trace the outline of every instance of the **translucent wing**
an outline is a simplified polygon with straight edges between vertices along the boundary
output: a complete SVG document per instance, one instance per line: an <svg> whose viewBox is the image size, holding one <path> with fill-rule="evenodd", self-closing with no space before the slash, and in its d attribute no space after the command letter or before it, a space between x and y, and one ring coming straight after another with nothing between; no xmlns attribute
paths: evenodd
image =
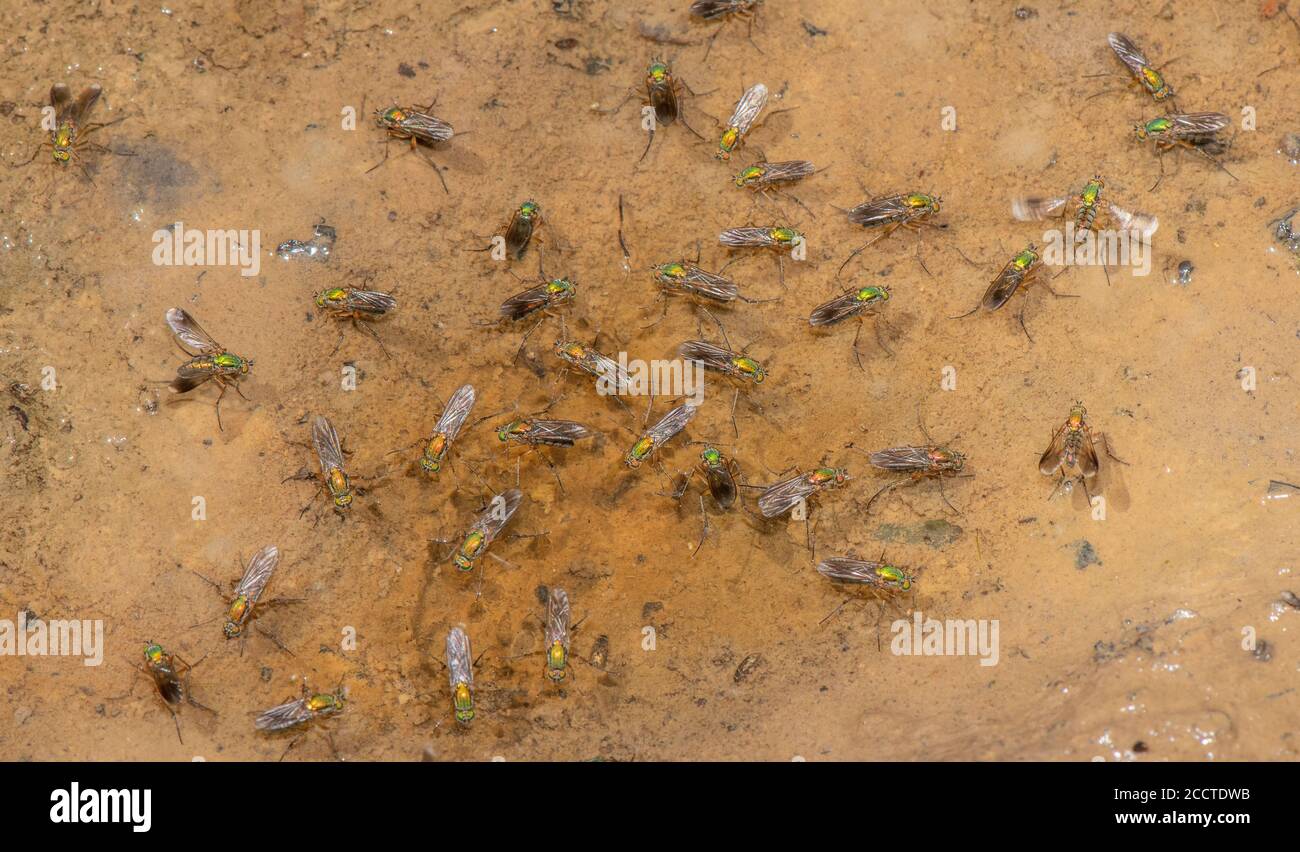
<svg viewBox="0 0 1300 852"><path fill-rule="evenodd" d="M981 300L981 305L986 309L993 312L1005 304L1016 291L1024 280L1026 271L1009 263L990 284Z"/></svg>
<svg viewBox="0 0 1300 852"><path fill-rule="evenodd" d="M727 349L702 340L692 340L681 343L679 347L679 355L688 360L700 361L707 367L720 370L731 370L733 360L739 356Z"/></svg>
<svg viewBox="0 0 1300 852"><path fill-rule="evenodd" d="M501 304L499 313L510 319L518 319L544 306L550 301L548 284L544 283L537 286L530 288L511 297Z"/></svg>
<svg viewBox="0 0 1300 852"><path fill-rule="evenodd" d="M1150 238L1157 230L1159 226L1158 218L1154 215L1129 211L1113 203L1107 202L1109 212L1120 229L1138 231L1146 238Z"/></svg>
<svg viewBox="0 0 1300 852"><path fill-rule="evenodd" d="M252 601L258 600L278 563L280 554L277 547L273 545L268 545L256 554L251 560L234 592L235 598L245 594Z"/></svg>
<svg viewBox="0 0 1300 852"><path fill-rule="evenodd" d="M1019 221L1034 221L1046 219L1055 215L1059 215L1068 199L1065 195L1060 197L1026 197L1012 199L1012 217Z"/></svg>
<svg viewBox="0 0 1300 852"><path fill-rule="evenodd" d="M610 358L594 351L589 351L587 369L592 375L603 376L613 387L618 393L623 393L629 390L631 379L626 370Z"/></svg>
<svg viewBox="0 0 1300 852"><path fill-rule="evenodd" d="M374 315L381 315L396 308L398 301L390 294L377 291L361 290L352 290L348 296L348 304L351 309Z"/></svg>
<svg viewBox="0 0 1300 852"><path fill-rule="evenodd" d="M166 313L165 317L167 323L180 343L199 354L214 354L223 351L223 347L219 344L183 309L171 308Z"/></svg>
<svg viewBox="0 0 1300 852"><path fill-rule="evenodd" d="M333 426L325 417L319 415L313 420L312 433L312 440L317 453L322 471L327 476L332 469L343 469L343 457L338 436Z"/></svg>
<svg viewBox="0 0 1300 852"><path fill-rule="evenodd" d="M908 217L910 210L905 201L905 196L900 194L867 201L849 210L847 215L850 221L864 227L871 227L899 221Z"/></svg>
<svg viewBox="0 0 1300 852"><path fill-rule="evenodd" d="M454 692L458 684L463 683L471 686L473 682L471 650L469 636L459 627L454 627L448 634L446 641L446 661L448 668L450 685Z"/></svg>
<svg viewBox="0 0 1300 852"><path fill-rule="evenodd" d="M817 571L829 579L844 582L876 584L876 568L882 563L863 560L852 557L830 557L821 561L816 567Z"/></svg>
<svg viewBox="0 0 1300 852"><path fill-rule="evenodd" d="M1091 480L1099 473L1099 461L1094 444L1089 434L1085 431L1081 436L1082 442L1079 452L1078 461L1079 468L1085 479Z"/></svg>
<svg viewBox="0 0 1300 852"><path fill-rule="evenodd" d="M689 404L683 404L669 412L646 433L653 441L656 448L683 430L697 412L697 407Z"/></svg>
<svg viewBox="0 0 1300 852"><path fill-rule="evenodd" d="M686 274L683 280L686 285L705 296L721 301L730 301L738 296L738 287L733 281L717 274L711 273L691 264L685 264Z"/></svg>
<svg viewBox="0 0 1300 852"><path fill-rule="evenodd" d="M747 133L766 104L768 93L766 86L761 83L757 83L745 92L737 103L732 115L729 126L737 128L742 136Z"/></svg>
<svg viewBox="0 0 1300 852"><path fill-rule="evenodd" d="M445 434L449 440L454 440L468 416L475 402L475 390L472 385L466 384L458 389L452 396L442 414L435 428L435 434Z"/></svg>
<svg viewBox="0 0 1300 852"><path fill-rule="evenodd" d="M1108 41L1113 51L1135 76L1141 78L1143 69L1150 67L1146 58L1133 42L1121 33L1113 32L1108 35Z"/></svg>
<svg viewBox="0 0 1300 852"><path fill-rule="evenodd" d="M471 530L482 532L484 539L484 548L491 544L510 520L522 501L522 492L516 488L494 496L489 506L475 522Z"/></svg>
<svg viewBox="0 0 1300 852"><path fill-rule="evenodd" d="M1171 115L1166 117L1172 122L1175 135L1182 136L1193 136L1218 133L1230 124L1230 119L1225 114L1209 112Z"/></svg>
<svg viewBox="0 0 1300 852"><path fill-rule="evenodd" d="M407 112L405 118L401 123L401 128L418 139L430 143L442 142L451 139L454 134L454 130L450 124L429 114L418 112Z"/></svg>
<svg viewBox="0 0 1300 852"><path fill-rule="evenodd" d="M695 0L689 8L689 14L704 20L711 20L726 15L734 10L734 4L729 0Z"/></svg>
<svg viewBox="0 0 1300 852"><path fill-rule="evenodd" d="M811 326L821 326L833 324L853 315L869 304L857 298L857 290L850 290L834 299L816 307L810 315L809 321Z"/></svg>
<svg viewBox="0 0 1300 852"><path fill-rule="evenodd" d="M62 83L57 83L52 86L50 93L50 104L54 108L56 123L61 123L67 115L68 109L71 102L72 96L70 87L66 84Z"/></svg>
<svg viewBox="0 0 1300 852"><path fill-rule="evenodd" d="M1060 469L1062 462L1062 457L1065 447L1065 439L1068 429L1066 425L1062 425L1056 431L1049 446L1040 459L1040 472L1044 475L1052 475Z"/></svg>
<svg viewBox="0 0 1300 852"><path fill-rule="evenodd" d="M98 84L91 84L82 90L78 96L70 112L70 116L74 122L81 123L90 112L102 93L102 87Z"/></svg>
<svg viewBox="0 0 1300 852"><path fill-rule="evenodd" d="M255 721L255 728L259 730L272 731L282 730L302 723L311 719L312 715L305 698L299 698L267 710L258 715Z"/></svg>
<svg viewBox="0 0 1300 852"><path fill-rule="evenodd" d="M562 420L533 420L528 435L529 441L556 446L571 446L578 440L591 436L591 431L581 424L572 421Z"/></svg>
<svg viewBox="0 0 1300 852"><path fill-rule="evenodd" d="M733 247L762 246L774 244L768 229L762 228L747 227L730 229L721 233L719 237L720 244Z"/></svg>
<svg viewBox="0 0 1300 852"><path fill-rule="evenodd" d="M762 186L773 183L795 181L812 174L816 169L812 162L804 160L778 162L757 164L763 169L763 174L751 183Z"/></svg>
<svg viewBox="0 0 1300 852"><path fill-rule="evenodd" d="M763 516L770 518L780 516L789 510L816 490L816 485L811 482L808 474L802 474L773 485L764 491L759 497L758 504Z"/></svg>
<svg viewBox="0 0 1300 852"><path fill-rule="evenodd" d="M903 446L882 450L871 454L870 463L875 467L887 470L915 470L931 467L930 448L925 446Z"/></svg>
<svg viewBox="0 0 1300 852"><path fill-rule="evenodd" d="M558 640L567 652L569 645L570 604L567 594L564 590L552 587L549 592L546 619L545 640L548 648Z"/></svg>

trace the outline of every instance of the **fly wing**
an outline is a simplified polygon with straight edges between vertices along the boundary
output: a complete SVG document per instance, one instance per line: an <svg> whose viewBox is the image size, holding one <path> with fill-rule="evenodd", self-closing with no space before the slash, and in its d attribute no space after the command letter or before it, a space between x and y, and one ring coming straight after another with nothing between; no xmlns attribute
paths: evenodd
<svg viewBox="0 0 1300 852"><path fill-rule="evenodd" d="M904 195L894 195L878 199L874 199L860 204L848 211L849 221L864 227L870 227L894 222L908 215L908 208L904 201Z"/></svg>
<svg viewBox="0 0 1300 852"><path fill-rule="evenodd" d="M1136 76L1141 77L1144 68L1150 67L1146 58L1133 42L1121 33L1113 32L1108 35L1108 41L1112 49L1118 57L1129 69Z"/></svg>
<svg viewBox="0 0 1300 852"><path fill-rule="evenodd" d="M875 576L875 569L881 563L862 560L851 557L830 557L821 561L815 568L818 572L829 579L842 582L855 582L859 583L870 582Z"/></svg>
<svg viewBox="0 0 1300 852"><path fill-rule="evenodd" d="M570 604L567 593L562 589L552 587L549 592L546 619L545 640L548 648L558 640L567 651L569 645Z"/></svg>
<svg viewBox="0 0 1300 852"><path fill-rule="evenodd" d="M73 122L82 123L93 108L102 93L102 87L98 84L91 84L83 89L78 96L70 112Z"/></svg>
<svg viewBox="0 0 1300 852"><path fill-rule="evenodd" d="M317 453L322 470L327 476L331 469L343 469L343 456L337 434L331 423L323 416L318 415L313 421L312 432L312 440Z"/></svg>
<svg viewBox="0 0 1300 852"><path fill-rule="evenodd" d="M768 229L750 227L729 229L721 233L719 237L720 244L733 247L757 246L770 245L772 241Z"/></svg>
<svg viewBox="0 0 1300 852"><path fill-rule="evenodd" d="M169 389L176 393L185 393L199 386L212 377L212 372L196 370L188 365L181 365L178 369L178 376L169 383Z"/></svg>
<svg viewBox="0 0 1300 852"><path fill-rule="evenodd" d="M589 372L597 376L603 376L618 394L626 393L630 386L631 379L626 370L610 358L593 351L590 356Z"/></svg>
<svg viewBox="0 0 1300 852"><path fill-rule="evenodd" d="M667 125L672 124L678 117L680 113L680 108L675 87L673 81L669 80L662 84L653 86L649 89L650 105L654 108L656 119L661 123Z"/></svg>
<svg viewBox="0 0 1300 852"><path fill-rule="evenodd" d="M929 448L922 446L902 446L882 450L871 454L870 463L875 467L887 470L912 470L929 467L931 463Z"/></svg>
<svg viewBox="0 0 1300 852"><path fill-rule="evenodd" d="M556 446L571 446L578 440L589 437L593 434L584 426L576 422L564 420L534 420L529 435L531 441Z"/></svg>
<svg viewBox="0 0 1300 852"><path fill-rule="evenodd" d="M484 537L484 547L491 543L500 533L508 523L520 505L522 498L522 492L516 488L494 496L488 508L475 522L474 529L482 532Z"/></svg>
<svg viewBox="0 0 1300 852"><path fill-rule="evenodd" d="M541 284L512 296L500 305L500 315L510 319L518 319L546 305L548 300L548 284Z"/></svg>
<svg viewBox="0 0 1300 852"><path fill-rule="evenodd" d="M258 600L278 563L280 555L278 549L275 545L268 545L256 554L251 560L234 592L235 598L245 594L252 601Z"/></svg>
<svg viewBox="0 0 1300 852"><path fill-rule="evenodd" d="M1055 432L1049 446L1040 458L1040 472L1044 475L1052 475L1059 469L1062 463L1062 456L1065 446L1065 438L1067 431L1066 426L1061 426Z"/></svg>
<svg viewBox="0 0 1300 852"><path fill-rule="evenodd" d="M305 699L299 698L264 711L257 716L254 723L257 730L276 731L291 727L311 719L312 715Z"/></svg>
<svg viewBox="0 0 1300 852"><path fill-rule="evenodd" d="M461 627L454 627L448 634L446 641L446 661L448 669L450 686L454 690L461 682L471 686L473 682L470 639Z"/></svg>
<svg viewBox="0 0 1300 852"><path fill-rule="evenodd" d="M434 116L425 113L415 112L408 112L401 124L402 129L424 142L431 143L443 142L452 138L454 131L450 124Z"/></svg>
<svg viewBox="0 0 1300 852"><path fill-rule="evenodd" d="M449 440L454 440L468 416L475 402L475 390L472 385L466 384L458 389L452 396L442 414L435 428L435 434L445 434Z"/></svg>
<svg viewBox="0 0 1300 852"><path fill-rule="evenodd" d="M758 505L764 517L770 518L782 515L815 491L816 487L810 482L807 474L802 474L771 486L760 495Z"/></svg>
<svg viewBox="0 0 1300 852"><path fill-rule="evenodd" d="M742 136L746 134L753 125L766 103L769 91L763 83L757 83L743 94L736 106L730 121L730 126L737 128Z"/></svg>
<svg viewBox="0 0 1300 852"><path fill-rule="evenodd" d="M1167 116L1172 122L1175 136L1193 136L1214 134L1226 128L1230 123L1228 116L1220 113L1207 112L1202 113L1179 114Z"/></svg>
<svg viewBox="0 0 1300 852"><path fill-rule="evenodd" d="M738 288L735 282L722 276L708 272L694 265L687 265L684 281L693 289L704 295L719 301L729 301L736 298L738 294Z"/></svg>
<svg viewBox="0 0 1300 852"><path fill-rule="evenodd" d="M223 348L183 309L171 308L166 312L165 319L173 333L181 344L200 354L213 354L221 352Z"/></svg>
<svg viewBox="0 0 1300 852"><path fill-rule="evenodd" d="M762 164L765 171L760 180L760 184L795 181L812 174L816 169L812 162L804 160L796 160Z"/></svg>
<svg viewBox="0 0 1300 852"><path fill-rule="evenodd" d="M56 124L62 122L68 114L68 109L71 103L72 95L70 87L63 83L57 83L52 86L50 93L50 103L55 111L55 118Z"/></svg>
<svg viewBox="0 0 1300 852"><path fill-rule="evenodd" d="M368 314L381 315L396 308L398 301L390 294L377 291L359 290L350 291L348 298L349 307Z"/></svg>
<svg viewBox="0 0 1300 852"><path fill-rule="evenodd" d="M732 11L732 3L728 0L695 0L689 8L689 14L705 20L711 20L725 15Z"/></svg>
<svg viewBox="0 0 1300 852"><path fill-rule="evenodd" d="M1122 230L1138 231L1146 238L1150 238L1157 230L1159 226L1158 219L1155 215L1137 212L1131 212L1114 204L1108 202L1107 206L1111 216Z"/></svg>
<svg viewBox="0 0 1300 852"><path fill-rule="evenodd" d="M721 370L728 370L731 366L732 360L738 356L724 348L702 340L692 340L681 343L679 347L679 353L684 359L702 362L705 366Z"/></svg>
<svg viewBox="0 0 1300 852"><path fill-rule="evenodd" d="M1080 470L1086 480L1091 480L1099 473L1099 461L1093 441L1085 429L1079 453L1078 462Z"/></svg>
<svg viewBox="0 0 1300 852"><path fill-rule="evenodd" d="M1060 197L1022 197L1013 199L1011 208L1013 217L1019 221L1034 221L1047 219L1061 212L1068 198L1063 196Z"/></svg>
<svg viewBox="0 0 1300 852"><path fill-rule="evenodd" d="M669 412L654 426L647 433L652 439L656 448L683 430L697 412L697 407L689 404L683 404Z"/></svg>
<svg viewBox="0 0 1300 852"><path fill-rule="evenodd" d="M1017 290L1024 279L1025 271L1009 263L990 284L981 300L981 304L986 310L994 311L1003 306Z"/></svg>
<svg viewBox="0 0 1300 852"><path fill-rule="evenodd" d="M816 307L810 315L809 321L811 326L820 326L829 325L840 321L852 315L862 308L865 304L856 298L857 290L850 290L834 299Z"/></svg>

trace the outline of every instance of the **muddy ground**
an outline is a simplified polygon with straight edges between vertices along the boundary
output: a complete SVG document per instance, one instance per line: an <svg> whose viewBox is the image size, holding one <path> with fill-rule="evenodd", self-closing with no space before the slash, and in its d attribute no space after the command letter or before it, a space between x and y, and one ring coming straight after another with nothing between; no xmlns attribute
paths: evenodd
<svg viewBox="0 0 1300 852"><path fill-rule="evenodd" d="M289 759L333 758L368 759L491 759L1295 759L1299 611L1277 601L1296 585L1300 498L1265 500L1269 479L1300 481L1296 369L1300 330L1296 264L1272 239L1267 223L1300 201L1300 173L1280 140L1300 128L1300 30L1268 4L1093 2L879 2L766 3L753 26L691 23L684 3L517 3L40 3L8 10L0 128L0 377L8 391L1 428L0 618L102 619L107 638L102 666L66 657L0 657L0 757L7 759L279 759L292 737L256 733L252 715L300 691L347 687L347 710L298 742ZM729 340L767 363L771 375L731 412L732 386L713 382L687 438L722 442L752 485L825 461L848 467L855 479L812 500L808 525L710 510L702 549L699 482L678 504L664 494L700 449L677 441L634 475L621 465L647 401L624 408L565 371L550 350L561 328L612 355L669 359L680 340L717 331L683 299L663 310L647 267L697 253L712 270L732 259L716 242L725 227L791 223L808 234L802 263L744 254L727 269L756 302L720 312ZM1032 286L1000 312L962 318L1006 259L1044 229L1010 219L1012 195L1077 191L1092 174L1105 175L1109 199L1159 217L1151 275L1077 267L1044 287ZM1122 29L1168 72L1184 111L1223 111L1237 130L1224 167L1176 151L1160 162L1131 129L1160 108L1126 83L1105 37ZM1105 518L1037 472L1037 459L1077 398L1127 467L1103 457ZM176 398L164 386L182 359L162 318L177 305L255 367L214 418L212 386ZM101 83L99 150L68 167L32 155L51 82ZM267 595L303 599L257 619L288 651L256 632L243 645L221 638L222 600L195 572L227 583L268 542L285 554ZM931 435L966 451L972 476L900 490L866 507L885 480L858 451L923 441L918 415ZM890 622L917 611L930 618L998 620L999 659L890 654ZM188 228L259 229L261 269L154 265L152 234L178 221ZM311 463L306 419L322 412L336 424L363 493L342 521L289 477ZM874 195L915 190L942 194L941 229L895 233L836 271L867 235L837 212ZM921 570L913 592L887 602L844 593L814 572L815 558L851 551ZM548 536L498 541L474 573L460 574L445 556L489 493L515 485L526 495L510 530ZM512 363L525 329L480 326L539 269L578 281L578 300L536 331ZM503 451L491 427L546 407L601 434L553 457L564 489L540 457ZM423 157L394 142L387 162L374 108L434 100L458 136L432 153L450 192ZM616 108L658 55L690 86L683 125L661 128L646 158L637 98ZM134 668L146 639L195 662L193 694L217 713L182 709L182 743L149 680ZM317 314L311 296L325 286L363 285L396 292L400 308L369 338ZM480 389L473 421L437 480L409 468L450 392L466 381ZM856 322L813 334L808 311L847 287L871 282L893 288L879 328L863 325L860 369L851 350ZM557 688L543 678L540 589L566 588L574 608L573 682ZM453 722L441 648L451 625L464 624L475 646L478 716L468 728ZM742 88L761 80L772 91L769 113L730 165L709 155ZM730 178L759 156L812 160L820 170L783 197L755 199ZM542 204L546 222L523 262L496 262L480 249L527 197ZM339 234L328 261L278 260L268 252L325 219ZM356 367L356 390L341 389L343 367Z"/></svg>

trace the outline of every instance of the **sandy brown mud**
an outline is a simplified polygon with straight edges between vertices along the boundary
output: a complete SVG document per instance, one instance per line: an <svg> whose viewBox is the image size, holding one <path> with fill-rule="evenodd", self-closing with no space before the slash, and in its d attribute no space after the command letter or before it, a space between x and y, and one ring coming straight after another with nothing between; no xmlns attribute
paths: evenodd
<svg viewBox="0 0 1300 852"><path fill-rule="evenodd" d="M11 8L3 63L4 165L30 157L50 83L101 83L104 151L85 154L86 175L41 158L1 178L0 369L3 379L0 617L103 619L107 645L101 667L62 657L0 657L0 757L11 759L278 759L289 740L255 733L252 714L312 687L347 686L351 703L327 728L345 759L536 759L1294 759L1300 612L1275 603L1296 581L1300 499L1263 501L1268 479L1297 480L1297 276L1291 259L1271 249L1267 221L1298 203L1297 167L1276 150L1282 133L1299 129L1300 36L1285 17L1261 18L1255 4L1075 2L1029 1L1023 18L1004 3L767 3L753 29L729 23L704 56L713 27L689 23L685 4L517 3L184 4L185 9L58 3ZM815 573L802 522L757 527L746 513L713 513L701 552L698 484L678 507L662 494L699 449L678 442L634 476L620 465L640 419L563 372L549 349L559 323L549 319L512 365L522 331L477 326L544 265L579 282L567 330L613 354L667 359L681 340L716 333L680 300L661 322L649 265L696 254L712 269L728 261L715 238L727 226L785 223L808 233L808 260L785 263L785 292L771 257L742 258L729 268L749 296L784 298L722 312L729 340L767 362L771 375L730 423L731 389L712 384L688 437L725 442L752 484L825 460L850 467L856 480L813 501L810 517L817 555L850 550L923 569L914 593L883 609L867 598L822 621L845 597ZM1052 282L1068 301L1035 286L1000 313L949 320L976 304L994 270L1043 229L1010 220L1013 194L1072 190L1100 172L1113 198L1160 216L1151 276L1081 267ZM1123 29L1167 69L1185 109L1257 113L1258 130L1239 130L1222 172L1190 156L1168 156L1162 185L1154 152L1133 141L1132 124L1158 110L1135 90L1084 99L1124 79L1084 76L1121 70L1104 37ZM1037 473L1037 458L1076 398L1125 461L1104 521ZM174 399L163 386L182 359L162 319L170 306L185 307L226 346L257 361L240 397L227 393L218 431L211 387ZM954 515L931 482L864 507L881 483L855 451L920 441L918 408L935 439L957 438L974 476L944 484ZM193 571L226 582L267 542L285 554L268 594L307 599L259 618L293 653L254 632L242 650L219 631L222 600ZM917 236L901 232L865 251L837 283L836 267L866 237L836 212L878 192L939 192L948 229ZM333 419L364 493L343 522L320 507L298 518L312 486L281 480L314 461L303 445L313 413ZM917 610L931 618L999 620L998 665L974 657L891 655L889 622ZM153 265L151 234L180 220L186 227L260 230L262 269ZM548 537L499 542L472 575L457 573L442 544L517 473L526 498L510 529ZM556 401L550 415L586 422L602 437L554 455L565 492L539 457L507 455L490 427ZM610 114L658 54L693 88L684 113L708 144L678 126L661 129L646 159L637 100ZM372 109L438 100L434 112L464 133L432 153L451 191L398 141L386 164ZM575 658L573 683L559 690L543 679L541 586L568 589L582 658L605 636L609 654L600 669ZM195 661L194 693L220 715L182 711L183 746L149 682L132 667L149 638ZM481 391L474 417L500 414L463 435L437 482L407 470L447 395L468 380ZM808 311L852 283L891 286L880 346L868 320L859 371L850 349L854 323L812 334ZM312 294L367 279L401 304L379 328L391 359L368 337L318 317ZM448 627L461 623L474 641L479 716L468 729L454 724L441 654ZM772 91L771 113L730 165L714 160L710 144L744 87L760 80ZM730 177L759 153L824 168L775 205L734 187ZM524 262L497 263L479 249L526 197L540 201L547 221ZM264 253L326 219L340 235L328 262L283 262ZM307 736L291 753L297 760L332 757L324 736ZM1189 258L1196 268L1189 286L1171 284L1172 268ZM1243 648L1245 629L1267 643L1266 654ZM346 365L357 370L357 390L340 389ZM341 129L346 106L361 113L354 130Z"/></svg>

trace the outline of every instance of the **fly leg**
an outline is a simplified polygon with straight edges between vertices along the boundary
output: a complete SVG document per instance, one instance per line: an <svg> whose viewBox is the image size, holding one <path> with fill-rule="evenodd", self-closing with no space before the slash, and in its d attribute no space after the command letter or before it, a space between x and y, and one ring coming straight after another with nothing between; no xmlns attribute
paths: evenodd
<svg viewBox="0 0 1300 852"><path fill-rule="evenodd" d="M392 357L377 332L364 323L359 322L358 318L354 315L351 319L354 328L371 336L379 345L384 354L390 359Z"/></svg>
<svg viewBox="0 0 1300 852"><path fill-rule="evenodd" d="M899 223L894 223L887 226L881 234L873 238L852 252L850 254L840 266L837 270L836 277L838 278L842 272L843 268L856 256L876 242L890 235L899 225Z"/></svg>
<svg viewBox="0 0 1300 852"><path fill-rule="evenodd" d="M709 530L708 516L705 507L704 498L702 494L699 497L702 522L702 530L700 539L691 556L692 560L697 555L702 548L708 536Z"/></svg>

